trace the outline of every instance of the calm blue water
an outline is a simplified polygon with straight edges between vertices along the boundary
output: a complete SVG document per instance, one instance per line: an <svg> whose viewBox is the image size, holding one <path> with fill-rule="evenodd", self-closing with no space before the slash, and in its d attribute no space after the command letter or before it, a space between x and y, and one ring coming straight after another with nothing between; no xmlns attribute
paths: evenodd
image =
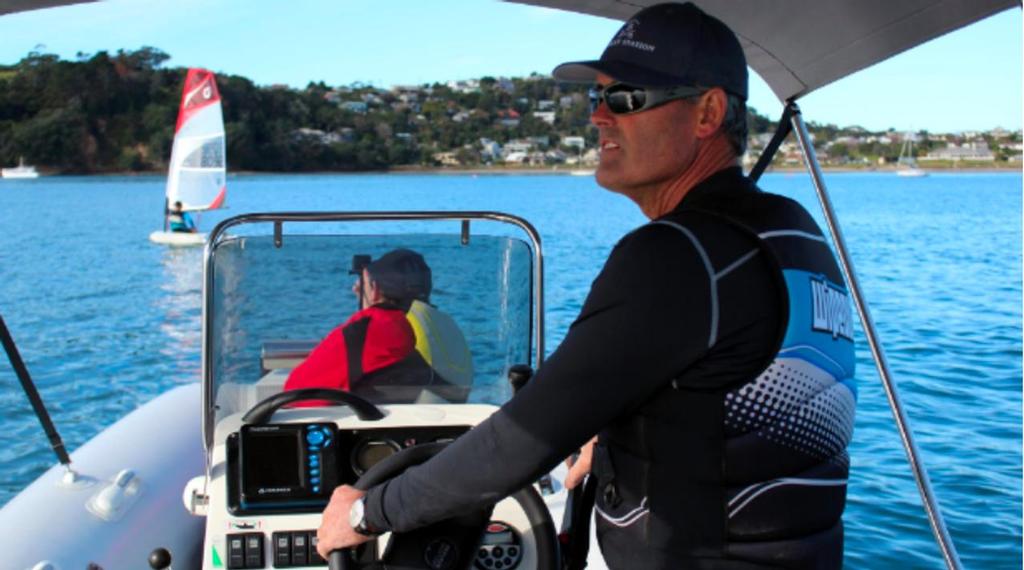
<svg viewBox="0 0 1024 570"><path fill-rule="evenodd" d="M1022 373L1021 176L1017 174L957 174L905 180L889 174L837 174L828 179L849 246L950 529L966 567L1021 568L1021 389ZM172 386L199 378L200 250L170 250L150 244L145 237L161 223L163 177L92 177L0 182L0 308L67 444L73 450L130 410ZM545 240L548 351L562 338L607 253L619 237L644 221L631 202L601 190L589 178L565 176L326 176L241 176L230 179L229 211L204 216L204 228L225 216L252 211L293 210L454 209L505 210L532 220ZM858 368L861 385L847 515L847 568L942 568L865 342L860 343ZM0 505L54 463L45 438L8 365L0 365ZM818 208L806 174L771 174L762 182L767 189L794 197L816 212Z"/></svg>

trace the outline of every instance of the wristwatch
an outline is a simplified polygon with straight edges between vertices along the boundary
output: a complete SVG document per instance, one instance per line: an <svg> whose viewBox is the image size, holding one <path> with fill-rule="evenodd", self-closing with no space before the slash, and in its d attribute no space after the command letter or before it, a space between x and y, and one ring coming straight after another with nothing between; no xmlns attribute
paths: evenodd
<svg viewBox="0 0 1024 570"><path fill-rule="evenodd" d="M353 502L350 509L349 518L350 525L354 531L362 535L372 537L380 536L383 532L376 529L367 522L365 516L365 497L361 497Z"/></svg>

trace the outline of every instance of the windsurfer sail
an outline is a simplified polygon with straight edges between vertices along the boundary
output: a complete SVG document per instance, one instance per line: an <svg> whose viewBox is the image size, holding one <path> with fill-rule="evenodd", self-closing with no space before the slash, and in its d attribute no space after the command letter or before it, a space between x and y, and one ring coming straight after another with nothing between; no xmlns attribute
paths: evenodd
<svg viewBox="0 0 1024 570"><path fill-rule="evenodd" d="M180 202L182 212L212 210L223 206L226 194L226 176L225 135L220 97L213 73L205 69L191 68L187 74L182 94L172 150L166 190L164 231L151 234L151 240L159 242L180 241L180 236L175 239L158 239L175 232L172 223L172 210L177 210L176 203ZM194 240L202 244L203 238Z"/></svg>

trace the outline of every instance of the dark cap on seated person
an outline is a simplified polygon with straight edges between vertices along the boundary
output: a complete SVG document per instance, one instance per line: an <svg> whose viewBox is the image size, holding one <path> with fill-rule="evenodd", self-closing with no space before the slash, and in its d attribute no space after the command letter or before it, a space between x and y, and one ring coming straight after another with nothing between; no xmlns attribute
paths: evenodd
<svg viewBox="0 0 1024 570"><path fill-rule="evenodd" d="M383 255L378 259L366 266L366 270L382 295L387 298L397 300L413 300L428 301L432 288L432 274L422 255L411 250L405 249L397 249Z"/></svg>
<svg viewBox="0 0 1024 570"><path fill-rule="evenodd" d="M670 3L658 4L641 10L626 22L612 39L599 60L572 62L559 65L552 73L555 79L566 82L583 83L594 82L599 71L619 82L640 87L676 87L685 86L720 87L729 93L747 100L748 74L744 52L735 34L721 21L707 14L690 2L684 4Z"/></svg>

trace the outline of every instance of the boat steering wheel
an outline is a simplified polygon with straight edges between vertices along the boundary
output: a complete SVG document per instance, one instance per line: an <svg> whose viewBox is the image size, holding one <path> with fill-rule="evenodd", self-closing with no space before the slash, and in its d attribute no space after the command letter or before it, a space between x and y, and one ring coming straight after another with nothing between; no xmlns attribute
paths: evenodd
<svg viewBox="0 0 1024 570"><path fill-rule="evenodd" d="M464 570L472 567L493 510L494 503L482 509L408 532L394 533L380 563L375 562L370 565L363 565L353 560L349 549L331 551L329 559L329 570L369 570L373 568L399 568L433 570ZM544 502L531 484L511 495L525 513L534 541L537 570L557 570L559 557L554 524ZM409 468L425 462L447 446L448 442L434 442L409 447L371 467L354 485L357 489L366 490L399 475Z"/></svg>
<svg viewBox="0 0 1024 570"><path fill-rule="evenodd" d="M332 404L343 404L349 406L361 421L376 421L382 419L384 415L379 408L369 401L344 390L320 388L307 388L277 393L264 399L252 407L242 418L243 423L260 425L267 423L276 411L283 406L299 401L308 400L325 400Z"/></svg>

